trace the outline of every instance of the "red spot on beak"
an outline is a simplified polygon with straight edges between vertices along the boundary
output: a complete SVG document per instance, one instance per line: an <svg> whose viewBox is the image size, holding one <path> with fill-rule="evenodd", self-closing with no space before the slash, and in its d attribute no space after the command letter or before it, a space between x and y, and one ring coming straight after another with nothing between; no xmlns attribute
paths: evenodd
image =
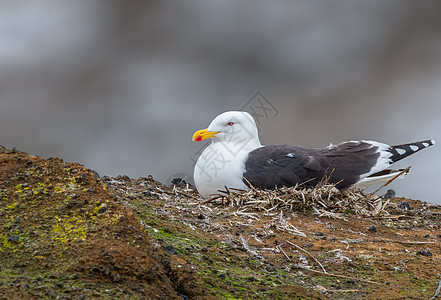
<svg viewBox="0 0 441 300"><path fill-rule="evenodd" d="M193 140L196 141L202 141L202 136L200 135L198 136Z"/></svg>

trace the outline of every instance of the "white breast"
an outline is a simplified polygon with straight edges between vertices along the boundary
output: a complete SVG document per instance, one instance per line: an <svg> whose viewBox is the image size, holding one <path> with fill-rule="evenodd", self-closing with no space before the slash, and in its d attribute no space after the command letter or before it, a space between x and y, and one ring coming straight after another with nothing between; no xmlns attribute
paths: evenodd
<svg viewBox="0 0 441 300"><path fill-rule="evenodd" d="M195 166L194 173L194 177L195 185L202 197L207 198L211 194L219 193L218 189L224 191L226 185L228 188L247 189L249 188L243 183L242 177L245 170L245 162L248 156L249 151L239 150L232 148L228 148L225 143L213 143L203 151Z"/></svg>

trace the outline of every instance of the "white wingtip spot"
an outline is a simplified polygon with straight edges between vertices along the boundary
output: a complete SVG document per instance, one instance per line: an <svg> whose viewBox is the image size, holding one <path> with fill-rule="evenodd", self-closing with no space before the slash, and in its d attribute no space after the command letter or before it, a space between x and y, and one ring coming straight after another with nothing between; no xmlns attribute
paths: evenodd
<svg viewBox="0 0 441 300"><path fill-rule="evenodd" d="M422 143L422 145L426 148L430 146L430 144L428 143Z"/></svg>
<svg viewBox="0 0 441 300"><path fill-rule="evenodd" d="M403 149L399 148L395 148L395 150L399 153L397 154L402 155L406 153L407 152Z"/></svg>
<svg viewBox="0 0 441 300"><path fill-rule="evenodd" d="M435 140L431 140L432 145L435 145L436 143L436 141Z"/></svg>
<svg viewBox="0 0 441 300"><path fill-rule="evenodd" d="M419 149L419 147L415 145L410 145L411 150L414 151L418 151Z"/></svg>

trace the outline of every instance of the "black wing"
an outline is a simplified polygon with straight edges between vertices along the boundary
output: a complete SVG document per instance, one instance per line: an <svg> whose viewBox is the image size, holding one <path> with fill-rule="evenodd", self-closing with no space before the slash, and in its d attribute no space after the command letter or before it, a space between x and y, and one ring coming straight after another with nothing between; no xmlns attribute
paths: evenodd
<svg viewBox="0 0 441 300"><path fill-rule="evenodd" d="M346 142L321 149L303 147L288 145L276 145L264 146L253 151L249 155L245 165L245 170L244 177L255 187L265 189L272 189L284 186L294 186L297 184L304 184L305 187L314 186L327 174L330 183L338 183L337 188L346 188L354 184L360 180L360 176L367 173L375 166L380 155L378 151L378 147L363 141L358 142ZM244 179L245 184L249 184Z"/></svg>

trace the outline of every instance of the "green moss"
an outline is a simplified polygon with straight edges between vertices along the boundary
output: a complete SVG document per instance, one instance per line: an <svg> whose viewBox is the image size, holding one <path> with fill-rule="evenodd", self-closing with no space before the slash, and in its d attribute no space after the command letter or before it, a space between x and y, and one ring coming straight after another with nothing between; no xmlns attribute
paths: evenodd
<svg viewBox="0 0 441 300"><path fill-rule="evenodd" d="M55 224L52 225L52 231L51 229L52 237L52 241L57 244L65 244L70 241L74 241L78 240L80 241L84 241L87 235L87 230L86 225L84 219L80 216L75 214L69 218L60 218L56 216L54 218Z"/></svg>
<svg viewBox="0 0 441 300"><path fill-rule="evenodd" d="M6 250L8 250L12 248L12 246L11 242L9 242L7 237L1 234L0 235L0 251L2 252Z"/></svg>

